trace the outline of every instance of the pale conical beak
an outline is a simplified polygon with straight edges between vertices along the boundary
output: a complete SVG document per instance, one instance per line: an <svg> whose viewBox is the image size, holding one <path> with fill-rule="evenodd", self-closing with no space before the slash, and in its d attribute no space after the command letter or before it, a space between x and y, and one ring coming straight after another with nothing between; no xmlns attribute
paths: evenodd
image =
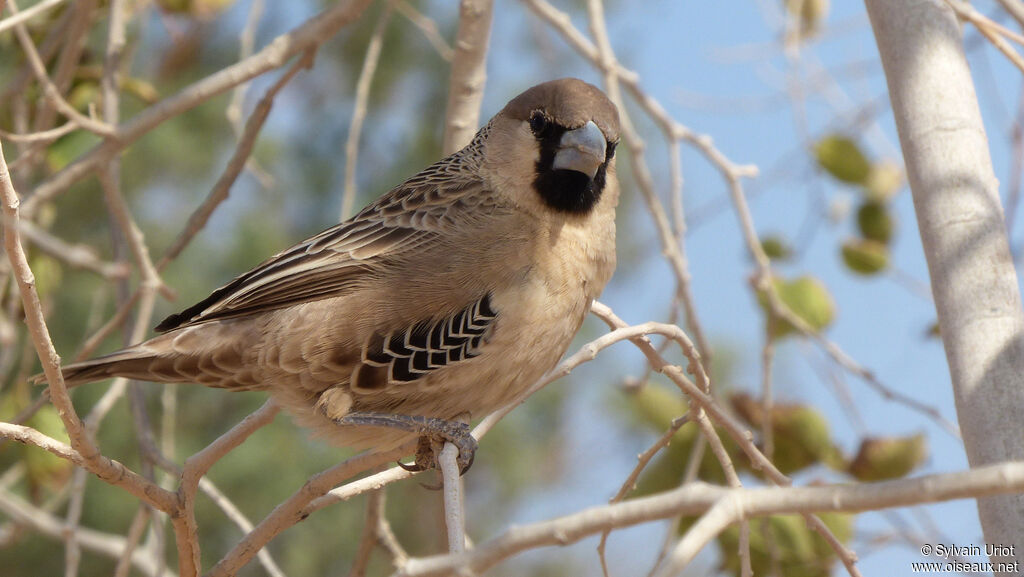
<svg viewBox="0 0 1024 577"><path fill-rule="evenodd" d="M592 179L596 174L599 167L605 162L607 143L601 131L593 121L589 121L584 126L564 133L559 141L559 149L554 158L553 168L557 170L570 170L580 172L587 175Z"/></svg>

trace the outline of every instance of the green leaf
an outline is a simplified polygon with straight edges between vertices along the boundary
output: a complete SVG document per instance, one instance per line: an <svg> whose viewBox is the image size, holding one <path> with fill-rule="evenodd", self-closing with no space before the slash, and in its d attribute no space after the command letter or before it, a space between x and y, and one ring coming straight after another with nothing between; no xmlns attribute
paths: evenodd
<svg viewBox="0 0 1024 577"><path fill-rule="evenodd" d="M90 103L98 105L100 101L100 92L98 83L90 81L78 82L71 90L67 100L75 109L87 115Z"/></svg>
<svg viewBox="0 0 1024 577"><path fill-rule="evenodd" d="M922 433L909 437L866 438L862 442L856 456L850 464L848 470L849 474L861 481L879 481L904 477L920 465L927 456L927 443Z"/></svg>
<svg viewBox="0 0 1024 577"><path fill-rule="evenodd" d="M801 515L791 514L750 519L750 540L751 566L755 575L771 575L776 573L788 577L831 577L831 569L837 560L833 549L818 533L809 528ZM739 527L735 525L723 531L718 540L723 569L733 575L741 575L740 559L736 554L739 542ZM817 513L819 517L840 542L848 543L852 537L855 515L840 513Z"/></svg>
<svg viewBox="0 0 1024 577"><path fill-rule="evenodd" d="M663 386L648 383L629 395L631 400L629 404L634 422L653 432L660 434L667 430L670 425L676 418L686 415L689 411L688 404L680 392Z"/></svg>
<svg viewBox="0 0 1024 577"><path fill-rule="evenodd" d="M40 297L44 297L49 296L52 292L60 287L63 274L63 270L60 263L56 260L48 255L42 254L36 254L30 260L30 266L36 281L37 290Z"/></svg>
<svg viewBox="0 0 1024 577"><path fill-rule="evenodd" d="M815 331L820 331L829 326L835 318L835 307L833 299L827 289L820 280L807 274L790 281L780 278L774 278L772 283L780 299L794 314L802 319ZM772 333L774 338L780 338L796 332L795 327L785 320L775 319ZM758 293L758 300L763 310L768 313L768 296L763 293Z"/></svg>
<svg viewBox="0 0 1024 577"><path fill-rule="evenodd" d="M775 260L786 260L792 257L793 253L792 247L789 244L783 237L776 235L770 235L761 239L761 243L762 249L769 258Z"/></svg>
<svg viewBox="0 0 1024 577"><path fill-rule="evenodd" d="M841 249L843 261L852 272L867 276L874 275L884 270L889 265L889 251L885 245L873 240L859 239L852 239L843 243Z"/></svg>
<svg viewBox="0 0 1024 577"><path fill-rule="evenodd" d="M9 443L0 447L0 453L6 467L13 460L23 462L26 468L26 478L30 494L35 502L40 499L44 488L57 488L65 482L73 468L72 463L40 448L27 444ZM25 424L48 436L68 444L69 439L55 407L51 405L43 405ZM31 398L29 385L22 381L0 396L0 421L10 421L30 404Z"/></svg>
<svg viewBox="0 0 1024 577"><path fill-rule="evenodd" d="M678 486L690 461L699 433L698 427L693 423L687 423L677 431L670 442L646 469L640 479L635 495L646 495L671 489ZM630 395L627 405L633 423L660 436L667 430L673 420L688 413L688 406L679 391L675 389L649 383ZM720 464L711 451L705 451L697 469L697 478L710 483L721 484L725 482L725 476ZM738 447L725 433L719 430L724 448L738 468L743 469L746 461Z"/></svg>
<svg viewBox="0 0 1024 577"><path fill-rule="evenodd" d="M72 463L49 452L36 447L26 447L23 456L27 469L28 479L33 487L56 487L63 483L67 478L73 467ZM26 424L48 436L68 444L69 438L55 407L47 405L41 408Z"/></svg>
<svg viewBox="0 0 1024 577"><path fill-rule="evenodd" d="M771 422L774 446L773 462L780 471L787 475L819 463L832 466L839 451L832 443L827 420L819 411L807 405L797 404L773 404L769 419L765 418L762 402L744 393L732 395L730 402L736 413L756 430L762 430L768 420Z"/></svg>
<svg viewBox="0 0 1024 577"><path fill-rule="evenodd" d="M857 223L862 236L866 239L888 245L892 237L894 226L894 221L887 206L883 202L869 200L863 203L858 210L857 217Z"/></svg>
<svg viewBox="0 0 1024 577"><path fill-rule="evenodd" d="M46 155L47 163L51 170L55 172L64 168L72 161L100 142L100 137L83 130L76 130L58 140L48 147Z"/></svg>
<svg viewBox="0 0 1024 577"><path fill-rule="evenodd" d="M834 134L825 137L814 146L814 151L819 165L837 179L844 182L854 184L866 184L871 170L871 164L854 141L844 136Z"/></svg>

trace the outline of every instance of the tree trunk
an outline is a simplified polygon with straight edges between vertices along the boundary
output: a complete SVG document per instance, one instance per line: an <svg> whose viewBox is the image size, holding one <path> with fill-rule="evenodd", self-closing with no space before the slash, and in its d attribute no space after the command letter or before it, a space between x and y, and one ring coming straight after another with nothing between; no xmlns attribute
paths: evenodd
<svg viewBox="0 0 1024 577"><path fill-rule="evenodd" d="M885 71L927 262L966 451L971 467L1024 458L1024 438L1021 421L1024 410L1024 314L984 128L963 48L960 26L951 10L939 0L865 0ZM1024 495L1008 495L977 500L986 542L997 545L1017 545L1016 555L991 555L992 562L1021 560L1024 543Z"/></svg>

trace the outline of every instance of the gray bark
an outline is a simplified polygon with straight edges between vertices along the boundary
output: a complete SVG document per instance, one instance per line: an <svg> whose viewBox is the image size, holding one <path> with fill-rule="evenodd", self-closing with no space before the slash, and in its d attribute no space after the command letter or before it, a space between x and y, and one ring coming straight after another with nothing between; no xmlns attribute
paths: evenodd
<svg viewBox="0 0 1024 577"><path fill-rule="evenodd" d="M1016 273L1011 257L1002 209L974 87L963 50L962 31L952 11L940 0L865 0L886 74L929 272L966 452L972 467L1024 458L1024 317ZM1015 556L991 555L992 562L1024 560L1024 496L1018 494L978 499L979 514L987 543L1016 546Z"/></svg>

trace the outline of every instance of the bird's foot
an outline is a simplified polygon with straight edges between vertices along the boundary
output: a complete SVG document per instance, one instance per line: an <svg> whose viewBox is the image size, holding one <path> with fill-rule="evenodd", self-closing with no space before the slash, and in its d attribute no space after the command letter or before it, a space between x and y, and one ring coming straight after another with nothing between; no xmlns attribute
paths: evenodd
<svg viewBox="0 0 1024 577"><path fill-rule="evenodd" d="M442 445L445 441L452 443L459 451L457 462L460 469L460 474L465 474L473 463L478 441L471 435L468 423L437 418L384 413L362 412L353 412L334 420L337 424L344 425L387 427L420 434L419 444L417 449L415 462L411 465L399 464L405 470L416 472L438 467L432 443L437 442Z"/></svg>

